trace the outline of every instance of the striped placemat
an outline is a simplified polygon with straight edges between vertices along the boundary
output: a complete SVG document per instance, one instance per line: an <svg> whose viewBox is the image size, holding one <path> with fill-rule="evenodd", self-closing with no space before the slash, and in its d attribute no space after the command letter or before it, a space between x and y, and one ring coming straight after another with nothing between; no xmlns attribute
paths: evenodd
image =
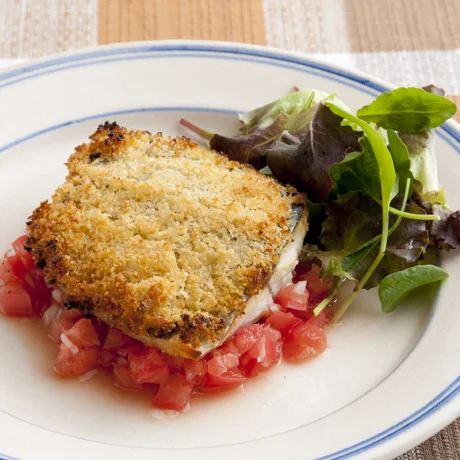
<svg viewBox="0 0 460 460"><path fill-rule="evenodd" d="M460 104L460 0L0 0L0 65L4 66L21 59L45 56L52 53L101 44L126 41L175 38L235 41L267 45L309 53L328 61L360 69L398 85L420 86L433 83L445 89L449 97ZM406 460L460 460L460 419L437 435L399 458Z"/></svg>

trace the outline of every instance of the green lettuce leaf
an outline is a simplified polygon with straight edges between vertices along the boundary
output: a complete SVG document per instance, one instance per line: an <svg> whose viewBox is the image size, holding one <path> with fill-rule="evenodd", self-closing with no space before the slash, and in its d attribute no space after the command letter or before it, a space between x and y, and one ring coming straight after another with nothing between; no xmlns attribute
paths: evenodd
<svg viewBox="0 0 460 460"><path fill-rule="evenodd" d="M257 129L264 128L274 123L278 116L282 113L288 116L297 114L314 105L327 99L337 104L343 106L346 110L346 106L342 103L333 95L320 91L311 89L307 90L302 90L293 92L282 97L263 106L246 113L239 114L239 118L243 125L241 130L244 135Z"/></svg>
<svg viewBox="0 0 460 460"><path fill-rule="evenodd" d="M435 148L435 137L433 131L425 131L418 134L410 134L400 133L400 137L407 148L410 161L410 172L415 180L414 187L418 194L429 199L431 193L432 198L439 198L440 189L437 172L437 162Z"/></svg>
<svg viewBox="0 0 460 460"><path fill-rule="evenodd" d="M344 270L342 266L343 260L346 255L346 251L338 249L328 251L319 249L316 245L306 244L303 248L300 257L300 261L309 262L313 263L321 267L321 278L328 279L335 277L344 278L355 281L359 281L355 278L354 278L351 271Z"/></svg>
<svg viewBox="0 0 460 460"><path fill-rule="evenodd" d="M353 191L360 191L369 196L379 199L381 198L381 191L378 165L373 151L367 138L363 137L359 140L362 152L351 152L346 155L344 160L331 166L329 173L330 177L338 186L341 193Z"/></svg>

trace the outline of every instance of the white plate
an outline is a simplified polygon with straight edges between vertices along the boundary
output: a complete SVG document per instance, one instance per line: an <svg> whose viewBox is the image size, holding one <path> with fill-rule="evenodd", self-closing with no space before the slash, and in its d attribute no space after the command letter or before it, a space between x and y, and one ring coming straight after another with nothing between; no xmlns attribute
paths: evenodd
<svg viewBox="0 0 460 460"><path fill-rule="evenodd" d="M33 322L0 317L0 457L8 459L149 459L163 456L173 459L278 459L286 457L307 459L392 458L429 437L460 415L460 355L459 262L452 253L441 261L451 275L438 293L425 291L390 316L380 312L375 293L364 293L346 316L343 324L329 330L329 350L316 360L296 366L283 365L246 385L244 391L195 401L190 410L174 420L152 417L148 397L128 394L114 388L101 376L85 382L58 379L50 368L55 348ZM64 160L103 120L115 120L125 126L176 135L190 135L177 121L183 116L213 132L230 133L237 131L235 112L251 109L287 93L293 85L336 93L355 110L391 86L367 75L338 68L296 54L254 46L192 41L188 42L145 42L102 47L34 62L0 74L0 246L2 250L23 231L27 216L65 177ZM452 207L460 207L458 184L460 133L454 122L437 131L439 173Z"/></svg>

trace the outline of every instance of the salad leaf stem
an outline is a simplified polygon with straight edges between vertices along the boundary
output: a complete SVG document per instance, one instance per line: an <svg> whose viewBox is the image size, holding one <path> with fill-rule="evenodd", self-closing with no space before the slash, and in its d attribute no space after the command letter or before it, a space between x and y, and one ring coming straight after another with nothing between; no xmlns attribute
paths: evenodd
<svg viewBox="0 0 460 460"><path fill-rule="evenodd" d="M332 290L330 294L322 301L317 305L313 311L314 315L318 316L321 312L334 298L340 286L345 280L346 278L342 277L341 278L337 278L335 282Z"/></svg>
<svg viewBox="0 0 460 460"><path fill-rule="evenodd" d="M385 255L385 253L380 250L377 256L360 281L355 289L334 314L331 321L333 323L338 322L360 292L374 272L377 267L380 263ZM410 178L407 178L405 191L401 207L402 211L406 206L412 181ZM399 215L398 217L388 232L388 236L394 231L401 222L403 217ZM374 238L370 244L377 244L377 242ZM383 234L378 236L383 239Z"/></svg>
<svg viewBox="0 0 460 460"><path fill-rule="evenodd" d="M353 302L361 290L367 282L385 255L385 252L379 252L377 256L362 278L353 292L349 296L345 301L334 314L331 321L332 323L336 323L340 320L343 315Z"/></svg>
<svg viewBox="0 0 460 460"><path fill-rule="evenodd" d="M214 136L214 134L201 128L182 118L181 118L179 122L182 125L188 128L200 136L207 140L211 140Z"/></svg>
<svg viewBox="0 0 460 460"><path fill-rule="evenodd" d="M431 221L436 221L440 220L440 216L439 216L435 214L419 214L411 213L391 207L390 208L390 212L395 215L400 216L398 217L416 220Z"/></svg>

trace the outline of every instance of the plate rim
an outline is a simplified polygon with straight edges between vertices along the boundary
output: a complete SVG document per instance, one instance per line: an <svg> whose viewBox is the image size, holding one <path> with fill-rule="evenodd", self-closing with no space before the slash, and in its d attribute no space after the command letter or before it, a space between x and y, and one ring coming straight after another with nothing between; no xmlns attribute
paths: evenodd
<svg viewBox="0 0 460 460"><path fill-rule="evenodd" d="M127 56L132 52L153 51L178 51L202 53L215 52L273 59L319 70L324 78L325 73L340 77L342 83L355 82L351 86L358 90L371 89L373 94L395 88L392 84L361 71L329 63L315 57L296 52L270 47L229 42L224 42L193 40L163 40L159 41L141 41L98 46L53 55L9 67L0 71L0 89L18 83L26 78L35 78L47 72L34 73L46 68L53 72L57 72L69 68L60 66L67 62L74 63L85 60L89 62L100 63L96 58L113 55L120 51ZM328 460L353 457L398 437L403 431L412 434L404 443L404 447L396 445L387 449L386 454L403 448L408 449L420 442L420 434L427 438L459 416L460 412L452 402L460 393L460 375L450 385L420 409L399 422L371 437L340 450L319 458L316 460ZM455 121L450 120L436 132L444 132L450 136L440 136L444 139L450 138L449 144L457 149L460 145L460 127ZM0 153L22 142L29 140L30 135L0 147ZM413 428L420 423L427 420L432 420L431 424L422 431ZM437 420L433 417L441 407L449 409L441 418ZM34 137L44 133L40 131L32 134ZM12 458L0 453L0 457Z"/></svg>

